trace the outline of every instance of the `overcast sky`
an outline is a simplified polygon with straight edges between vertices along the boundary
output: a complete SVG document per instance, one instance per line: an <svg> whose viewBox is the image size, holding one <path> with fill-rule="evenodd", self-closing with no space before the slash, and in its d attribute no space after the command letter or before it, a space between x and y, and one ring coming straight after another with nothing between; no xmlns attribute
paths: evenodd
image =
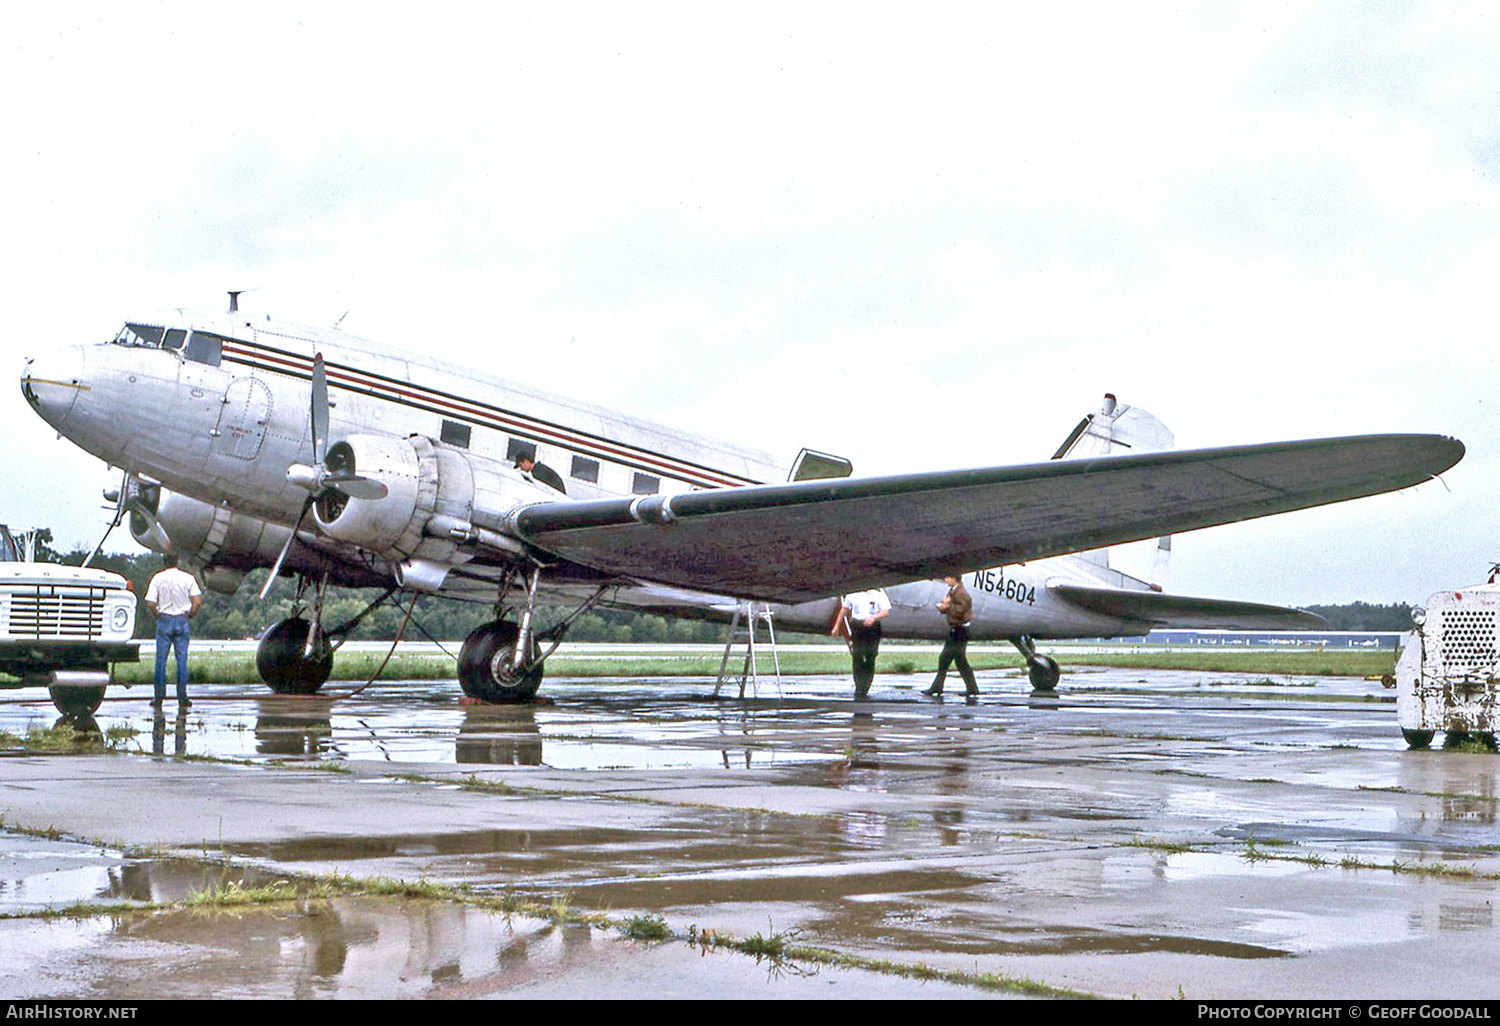
<svg viewBox="0 0 1500 1026"><path fill-rule="evenodd" d="M1169 587L1192 594L1286 603L1423 601L1433 591L1480 580L1500 552L1496 315L1500 265L1500 11L1491 5L1345 3L997 4L211 4L62 2L0 8L2 358L18 377L27 354L110 337L129 314L168 306L220 306L228 289L252 289L246 308L346 330L790 457L803 445L850 456L861 474L1044 460L1107 390L1156 413L1185 448L1371 432L1434 432L1460 437L1470 451L1442 484L1178 537ZM5 523L52 526L61 545L92 545L104 527L105 466L50 433L13 386L1 406Z"/></svg>

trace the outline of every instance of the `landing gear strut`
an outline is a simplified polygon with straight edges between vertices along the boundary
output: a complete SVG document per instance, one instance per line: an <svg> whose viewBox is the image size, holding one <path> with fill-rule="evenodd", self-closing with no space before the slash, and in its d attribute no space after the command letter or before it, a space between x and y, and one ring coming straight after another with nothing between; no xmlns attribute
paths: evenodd
<svg viewBox="0 0 1500 1026"><path fill-rule="evenodd" d="M1035 691L1050 692L1054 691L1060 677L1060 669L1056 661L1050 656L1037 653L1033 640L1029 636L1021 635L1008 639L1026 660L1028 676Z"/></svg>
<svg viewBox="0 0 1500 1026"><path fill-rule="evenodd" d="M534 697L542 682L545 661L559 645L569 625L598 602L608 589L603 587L560 622L542 633L534 629L537 591L542 567L534 564L528 573L524 587L524 607L516 620L506 616L505 599L512 590L520 590L510 573L501 581L494 619L473 631L464 641L457 661L460 686L467 696L485 702L527 702ZM541 648L541 642L550 642L544 652Z"/></svg>
<svg viewBox="0 0 1500 1026"><path fill-rule="evenodd" d="M270 627L262 636L257 648L256 659L257 670L262 680L277 694L314 694L331 675L334 648L323 631L321 620L326 579L319 582L313 597L313 616L310 621L301 614L302 596L308 582L301 577L291 616Z"/></svg>

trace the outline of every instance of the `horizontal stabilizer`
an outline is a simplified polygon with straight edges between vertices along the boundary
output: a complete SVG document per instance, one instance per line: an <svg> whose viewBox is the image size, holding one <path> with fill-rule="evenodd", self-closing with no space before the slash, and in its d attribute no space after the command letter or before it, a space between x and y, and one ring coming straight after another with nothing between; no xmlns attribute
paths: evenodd
<svg viewBox="0 0 1500 1026"><path fill-rule="evenodd" d="M870 587L1019 562L1196 529L1386 492L1421 483L1453 466L1465 452L1459 441L1436 435L1379 435L1075 460L1006 467L703 490L665 496L540 503L522 508L510 518L510 529L538 549L596 570L724 594L795 602Z"/></svg>
<svg viewBox="0 0 1500 1026"><path fill-rule="evenodd" d="M1150 591L1068 585L1055 585L1048 588L1048 592L1086 610L1140 624L1142 632L1153 627L1169 627L1238 630L1318 630L1327 626L1327 621L1319 615L1301 610L1264 604L1173 595Z"/></svg>

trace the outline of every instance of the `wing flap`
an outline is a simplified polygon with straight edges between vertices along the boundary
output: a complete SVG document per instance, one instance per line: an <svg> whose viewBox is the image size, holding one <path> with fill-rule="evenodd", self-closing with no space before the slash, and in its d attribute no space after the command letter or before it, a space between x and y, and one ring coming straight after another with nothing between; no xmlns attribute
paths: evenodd
<svg viewBox="0 0 1500 1026"><path fill-rule="evenodd" d="M1222 524L1385 492L1421 483L1456 463L1465 450L1455 439L1429 435L1382 435L1100 458L1007 467L698 491L670 496L531 504L510 517L513 532L539 549L601 571L726 594L793 602L868 587L1035 559Z"/></svg>
<svg viewBox="0 0 1500 1026"><path fill-rule="evenodd" d="M1049 586L1049 592L1087 610L1139 624L1144 629L1155 627L1171 627L1236 630L1317 630L1328 626L1323 617L1307 611L1265 604L1192 597L1153 592L1071 585Z"/></svg>

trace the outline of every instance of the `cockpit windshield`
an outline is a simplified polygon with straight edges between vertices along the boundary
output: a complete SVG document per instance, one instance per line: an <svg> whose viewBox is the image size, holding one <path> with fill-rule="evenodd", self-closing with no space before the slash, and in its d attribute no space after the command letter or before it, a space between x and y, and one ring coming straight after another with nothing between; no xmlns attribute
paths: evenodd
<svg viewBox="0 0 1500 1026"><path fill-rule="evenodd" d="M125 346L165 349L182 353L187 359L217 367L220 362L223 337L203 331L192 331L192 342L188 344L189 333L187 329L173 328L128 322L113 339L113 344Z"/></svg>
<svg viewBox="0 0 1500 1026"><path fill-rule="evenodd" d="M138 324L126 324L120 331L113 340L115 345L133 346L160 348L165 330L163 327Z"/></svg>

